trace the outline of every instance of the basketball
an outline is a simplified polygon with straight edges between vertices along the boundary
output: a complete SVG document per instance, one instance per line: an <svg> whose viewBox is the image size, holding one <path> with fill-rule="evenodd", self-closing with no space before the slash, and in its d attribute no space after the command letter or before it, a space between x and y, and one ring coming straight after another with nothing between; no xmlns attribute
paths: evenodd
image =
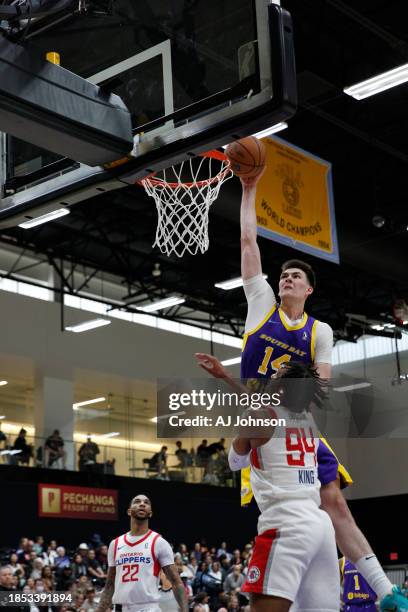
<svg viewBox="0 0 408 612"><path fill-rule="evenodd" d="M254 136L249 136L232 143L227 146L225 153L231 164L231 168L234 174L243 178L248 178L256 176L262 171L265 166L266 151L263 143Z"/></svg>

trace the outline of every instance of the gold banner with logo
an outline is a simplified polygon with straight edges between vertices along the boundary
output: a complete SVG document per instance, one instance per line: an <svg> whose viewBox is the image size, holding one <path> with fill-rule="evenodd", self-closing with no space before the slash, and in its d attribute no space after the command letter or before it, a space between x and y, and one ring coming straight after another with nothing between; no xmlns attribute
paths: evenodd
<svg viewBox="0 0 408 612"><path fill-rule="evenodd" d="M266 149L266 159L267 169L258 183L256 205L258 228L258 234L304 252L338 263L339 259L332 187L331 164L276 137L262 139Z"/></svg>

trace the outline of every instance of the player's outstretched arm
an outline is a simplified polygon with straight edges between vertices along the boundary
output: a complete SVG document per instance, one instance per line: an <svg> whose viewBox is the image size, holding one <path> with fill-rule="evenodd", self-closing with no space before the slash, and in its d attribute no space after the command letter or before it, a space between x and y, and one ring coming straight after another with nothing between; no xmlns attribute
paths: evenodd
<svg viewBox="0 0 408 612"><path fill-rule="evenodd" d="M242 195L240 213L241 241L241 274L243 279L246 280L262 273L262 269L260 251L257 242L257 223L255 203L257 182L262 175L262 172L255 177L247 178L241 178L242 190Z"/></svg>
<svg viewBox="0 0 408 612"><path fill-rule="evenodd" d="M104 612L112 608L112 599L114 591L115 578L116 574L116 567L110 567L109 566L104 590L102 592L99 603L97 607L96 612Z"/></svg>
<svg viewBox="0 0 408 612"><path fill-rule="evenodd" d="M235 379L231 377L230 373L224 367L217 358L211 355L203 353L196 353L195 355L198 365L212 376L216 378L224 380L230 387L239 393L243 393L248 394L248 389L242 384Z"/></svg>
<svg viewBox="0 0 408 612"><path fill-rule="evenodd" d="M188 612L188 601L184 589L182 582L177 569L175 565L171 564L162 568L167 578L170 582L172 586L173 592L179 607L182 612Z"/></svg>

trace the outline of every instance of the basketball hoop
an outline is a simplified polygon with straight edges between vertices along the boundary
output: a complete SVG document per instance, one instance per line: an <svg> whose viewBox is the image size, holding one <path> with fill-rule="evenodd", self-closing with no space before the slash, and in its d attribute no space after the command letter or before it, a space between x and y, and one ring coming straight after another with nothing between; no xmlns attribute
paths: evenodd
<svg viewBox="0 0 408 612"><path fill-rule="evenodd" d="M204 254L209 247L208 228L208 221L209 209L218 196L222 184L232 176L229 162L224 154L216 149L190 159L139 181L148 195L154 198L158 214L158 221L155 240L153 246L158 246L162 252L168 256L174 254L181 258L186 251L194 256L199 251Z"/></svg>

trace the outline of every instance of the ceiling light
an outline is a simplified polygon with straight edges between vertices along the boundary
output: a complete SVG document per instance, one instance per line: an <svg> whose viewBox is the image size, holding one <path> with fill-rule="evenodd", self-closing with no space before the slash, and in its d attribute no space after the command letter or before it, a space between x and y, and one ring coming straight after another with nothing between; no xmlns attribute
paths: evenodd
<svg viewBox="0 0 408 612"><path fill-rule="evenodd" d="M0 382L0 386L4 386L8 384L8 381L4 380L1 380Z"/></svg>
<svg viewBox="0 0 408 612"><path fill-rule="evenodd" d="M237 277L225 281L219 282L214 284L215 287L225 290L230 290L243 286L243 281L242 277ZM263 278L267 280L267 275L263 273Z"/></svg>
<svg viewBox="0 0 408 612"><path fill-rule="evenodd" d="M167 308L180 304L184 303L186 299L174 296L143 306L138 306L137 309L138 310L148 313Z"/></svg>
<svg viewBox="0 0 408 612"><path fill-rule="evenodd" d="M355 390L373 386L368 382L362 382L360 383L353 384L346 386L333 388L334 391L341 392L345 392Z"/></svg>
<svg viewBox="0 0 408 612"><path fill-rule="evenodd" d="M384 330L384 326L380 324L376 324L374 325L370 325L370 328L377 331L382 331Z"/></svg>
<svg viewBox="0 0 408 612"><path fill-rule="evenodd" d="M272 126L254 134L252 135L257 138L262 138L273 134L283 130L287 128L288 124L285 122L280 122ZM223 145L223 147L225 150L228 145Z"/></svg>
<svg viewBox="0 0 408 612"><path fill-rule="evenodd" d="M241 356L239 356L239 357L227 359L222 361L221 362L222 365L226 366L238 364L241 362Z"/></svg>
<svg viewBox="0 0 408 612"><path fill-rule="evenodd" d="M111 324L110 320L99 318L87 321L74 325L65 327L65 330L77 333L83 332L103 326Z"/></svg>
<svg viewBox="0 0 408 612"><path fill-rule="evenodd" d="M408 64L404 64L396 68L378 75L349 87L343 89L344 93L348 94L358 100L360 100L376 94L391 88L404 83L408 81Z"/></svg>
<svg viewBox="0 0 408 612"><path fill-rule="evenodd" d="M283 130L287 128L288 124L285 122L280 122L272 126L254 134L253 135L254 137L259 138L259 139L273 134Z"/></svg>
<svg viewBox="0 0 408 612"><path fill-rule="evenodd" d="M4 415L0 415L0 420L2 420L6 418L6 416Z"/></svg>
<svg viewBox="0 0 408 612"><path fill-rule="evenodd" d="M100 397L80 402L78 402L73 404L73 409L76 410L81 407L84 406L88 405L102 402L106 401L106 398L104 397Z"/></svg>
<svg viewBox="0 0 408 612"><path fill-rule="evenodd" d="M104 438L111 438L116 437L120 435L120 432L110 432L106 434L103 434L99 437Z"/></svg>
<svg viewBox="0 0 408 612"><path fill-rule="evenodd" d="M18 225L20 227L26 229L31 228L44 223L52 221L58 218L66 215L70 213L70 210L67 208L61 208L29 220Z"/></svg>

